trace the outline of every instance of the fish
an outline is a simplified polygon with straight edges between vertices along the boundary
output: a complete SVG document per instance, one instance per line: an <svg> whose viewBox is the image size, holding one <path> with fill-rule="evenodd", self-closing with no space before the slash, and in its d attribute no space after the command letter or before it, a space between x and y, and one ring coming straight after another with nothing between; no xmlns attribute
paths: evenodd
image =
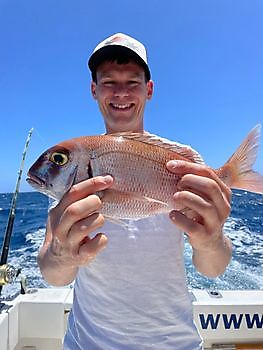
<svg viewBox="0 0 263 350"><path fill-rule="evenodd" d="M120 133L91 136L84 136L64 141L46 150L29 169L27 182L37 190L59 201L68 190L75 184L87 179L100 175L111 175L114 179L113 185L109 188L96 194L101 198L102 204L101 212L105 217L118 220L127 219L139 219L153 215L170 212L174 206L173 194L177 191L177 185L181 178L180 175L169 172L166 167L166 163L170 160L181 160L204 165L208 167L201 156L189 146L174 142L149 133L138 133L122 132ZM229 188L236 188L259 193L263 193L263 176L252 169L259 147L261 124L253 128L237 150L222 167L215 169L210 168Z"/></svg>

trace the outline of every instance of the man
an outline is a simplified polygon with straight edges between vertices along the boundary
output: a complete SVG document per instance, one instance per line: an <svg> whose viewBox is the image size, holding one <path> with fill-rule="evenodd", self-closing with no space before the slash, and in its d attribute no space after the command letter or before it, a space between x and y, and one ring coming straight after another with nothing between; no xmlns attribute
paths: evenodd
<svg viewBox="0 0 263 350"><path fill-rule="evenodd" d="M193 322L191 305L186 284L183 254L183 232L185 232L193 249L193 263L200 272L212 278L223 272L231 257L231 243L223 232L223 225L229 214L231 192L216 175L201 164L170 161L167 165L168 170L182 177L178 185L178 192L174 194L175 209L170 214L170 218L166 215L159 215L130 223L130 230L111 223L105 223L100 211L101 201L94 193L110 187L114 180L111 176L101 176L87 180L73 186L56 207L49 212L45 242L39 253L39 264L44 278L50 283L57 286L66 285L75 280L73 307L69 317L68 329L65 338L64 349L77 350L96 349L111 350L145 350L149 349L178 350L194 350L201 349L201 341ZM153 92L153 82L150 77L145 48L140 42L126 35L119 33L105 40L96 47L89 60L89 67L92 73L91 91L98 104L104 120L107 133L126 131L137 132L144 132L143 114L146 102L151 99ZM104 234L97 232L103 226Z"/></svg>

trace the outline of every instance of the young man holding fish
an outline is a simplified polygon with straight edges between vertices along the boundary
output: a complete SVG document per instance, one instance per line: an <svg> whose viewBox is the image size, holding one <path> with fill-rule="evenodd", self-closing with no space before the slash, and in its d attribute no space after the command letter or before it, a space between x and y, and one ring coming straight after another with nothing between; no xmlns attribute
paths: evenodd
<svg viewBox="0 0 263 350"><path fill-rule="evenodd" d="M193 262L197 270L211 278L223 273L231 257L231 242L224 234L223 226L230 212L231 191L215 172L203 164L201 157L190 147L171 143L171 147L177 147L178 153L187 157L168 161L166 165L169 172L178 179L177 190L173 195L173 205L168 214L161 214L126 223L126 227L106 220L102 214L103 202L102 190L113 189L118 179L106 174L95 176L91 168L86 169L94 176L75 184L64 195L57 206L50 211L47 226L45 241L39 253L39 264L44 278L52 285L61 286L69 284L75 279L73 307L69 317L68 329L65 338L64 349L77 350L114 350L196 350L202 348L202 342L193 323L191 302L188 293L185 275L183 252L183 232L185 232L193 249ZM116 34L100 43L95 49L89 60L89 66L92 72L91 92L97 102L105 122L106 134L125 132L142 133L147 138L144 128L143 114L146 103L153 96L153 83L151 79L144 46L136 40L123 34ZM136 198L126 196L125 203L135 200L138 205L144 203L158 206L158 202L148 197ZM53 161L64 162L60 153L56 152ZM199 160L196 162L186 160L190 157ZM159 183L152 183L155 188ZM99 233L100 228L106 233Z"/></svg>

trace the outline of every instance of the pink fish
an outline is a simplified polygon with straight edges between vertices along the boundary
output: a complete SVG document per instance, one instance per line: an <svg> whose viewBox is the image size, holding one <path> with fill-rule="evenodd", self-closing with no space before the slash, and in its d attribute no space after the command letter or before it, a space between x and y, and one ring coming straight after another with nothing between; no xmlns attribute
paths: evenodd
<svg viewBox="0 0 263 350"><path fill-rule="evenodd" d="M204 162L198 153L187 146L172 142L147 133L120 133L96 136L87 136L76 138L62 142L44 152L30 168L27 181L39 191L59 200L70 189L72 185L86 179L99 175L111 174L115 180L112 187L102 192L98 193L103 203L101 211L106 217L117 219L137 219L160 213L169 212L173 207L173 195L176 191L180 176L173 174L166 169L166 162L173 159L203 164ZM258 148L261 126L257 125L248 135L238 149L222 167L216 170L212 169L226 185L232 188L237 188L255 192L263 193L263 176L252 170L252 166L255 161Z"/></svg>

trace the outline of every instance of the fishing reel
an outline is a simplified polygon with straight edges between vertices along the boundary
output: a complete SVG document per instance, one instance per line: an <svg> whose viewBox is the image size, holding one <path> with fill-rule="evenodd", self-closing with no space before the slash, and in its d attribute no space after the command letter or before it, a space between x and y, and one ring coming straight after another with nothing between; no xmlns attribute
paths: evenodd
<svg viewBox="0 0 263 350"><path fill-rule="evenodd" d="M3 286L10 283L13 283L15 280L19 275L21 271L21 269L18 269L8 264L2 264L4 265L0 265L0 286Z"/></svg>
<svg viewBox="0 0 263 350"><path fill-rule="evenodd" d="M17 278L20 274L20 293L22 294L26 294L28 289L27 286L27 281L26 277L22 274L21 273L21 268L15 268L14 266L7 264L4 264L0 265L0 296L3 286L13 283L17 280Z"/></svg>

